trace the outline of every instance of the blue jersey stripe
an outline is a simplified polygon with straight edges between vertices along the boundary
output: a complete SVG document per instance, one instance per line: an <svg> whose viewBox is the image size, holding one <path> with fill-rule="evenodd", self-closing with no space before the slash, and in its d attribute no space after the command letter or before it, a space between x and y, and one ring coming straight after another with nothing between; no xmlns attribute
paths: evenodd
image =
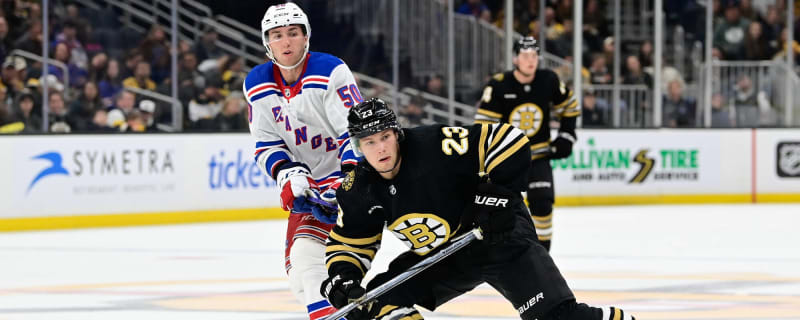
<svg viewBox="0 0 800 320"><path fill-rule="evenodd" d="M320 89L327 90L328 86L327 85L319 84L315 84L311 83L313 84L307 84L303 85L302 89L312 88L316 88Z"/></svg>
<svg viewBox="0 0 800 320"><path fill-rule="evenodd" d="M281 145L285 145L285 144L282 140L279 140L275 141L260 141L256 143L256 148L266 147L271 146Z"/></svg>
<svg viewBox="0 0 800 320"><path fill-rule="evenodd" d="M258 100L266 97L270 95L274 95L278 94L278 92L273 90L269 90L271 91L264 92L256 95L251 98L251 103L252 103Z"/></svg>
<svg viewBox="0 0 800 320"><path fill-rule="evenodd" d="M308 305L308 311L311 312L330 306L331 306L328 302L327 300L322 300Z"/></svg>
<svg viewBox="0 0 800 320"><path fill-rule="evenodd" d="M270 154L267 159L265 163L266 170L267 170L270 176L274 176L274 173L272 171L275 164L280 161L291 161L291 159L287 153L283 151L277 151ZM258 160L258 156L256 156L256 161Z"/></svg>

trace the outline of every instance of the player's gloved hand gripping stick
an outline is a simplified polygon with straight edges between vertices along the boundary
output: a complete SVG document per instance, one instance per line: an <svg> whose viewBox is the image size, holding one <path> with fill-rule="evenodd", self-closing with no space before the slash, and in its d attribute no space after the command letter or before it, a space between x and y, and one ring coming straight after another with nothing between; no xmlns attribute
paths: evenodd
<svg viewBox="0 0 800 320"><path fill-rule="evenodd" d="M319 187L312 177L310 171L307 166L301 163L292 162L282 166L276 178L281 189L281 205L283 209L295 213L305 213L310 212L319 220L324 223L332 224L336 222L338 206L335 202L335 191L332 187L321 195ZM329 199L332 193L332 200Z"/></svg>
<svg viewBox="0 0 800 320"><path fill-rule="evenodd" d="M480 230L476 228L471 231L453 239L451 244L435 254L424 259L389 281L368 292L363 296L355 301L341 308L335 313L325 318L324 320L338 320L345 316L353 310L358 307L376 299L383 294L417 274L461 249L477 239L482 239L482 235Z"/></svg>

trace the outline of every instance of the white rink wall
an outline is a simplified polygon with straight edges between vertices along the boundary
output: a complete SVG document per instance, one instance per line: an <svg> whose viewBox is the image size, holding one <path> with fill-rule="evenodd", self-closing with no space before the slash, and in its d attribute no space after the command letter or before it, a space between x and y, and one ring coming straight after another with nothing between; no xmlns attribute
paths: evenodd
<svg viewBox="0 0 800 320"><path fill-rule="evenodd" d="M254 165L252 141L248 134L155 134L151 135L73 135L13 136L0 138L0 177L0 231L78 226L92 226L91 220L101 220L95 226L275 218L286 215L278 207L279 191L272 180L264 176ZM599 130L581 129L571 158L552 161L558 205L630 204L638 203L777 202L800 202L800 129L656 130ZM58 226L40 227L54 222L53 217L61 218Z"/></svg>

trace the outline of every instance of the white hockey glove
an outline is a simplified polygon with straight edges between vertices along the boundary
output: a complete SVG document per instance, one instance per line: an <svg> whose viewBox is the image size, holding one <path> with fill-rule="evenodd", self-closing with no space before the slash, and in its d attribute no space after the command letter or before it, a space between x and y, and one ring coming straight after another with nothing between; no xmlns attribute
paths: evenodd
<svg viewBox="0 0 800 320"><path fill-rule="evenodd" d="M302 197L308 197L319 198L319 188L316 182L312 177L309 168L301 163L293 162L283 166L277 175L277 181L281 191L280 197L281 201L281 207L288 212L294 209L297 198Z"/></svg>

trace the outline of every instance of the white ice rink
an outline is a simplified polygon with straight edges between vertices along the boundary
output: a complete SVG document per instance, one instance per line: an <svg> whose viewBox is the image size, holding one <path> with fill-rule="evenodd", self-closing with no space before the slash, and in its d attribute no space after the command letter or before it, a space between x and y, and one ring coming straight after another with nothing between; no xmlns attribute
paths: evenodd
<svg viewBox="0 0 800 320"><path fill-rule="evenodd" d="M190 319L195 320L306 319L303 309L288 292L283 266L284 221L249 222L16 233L0 233L0 320L23 320ZM580 301L598 305L614 305L625 309L641 319L800 319L800 205L705 205L701 206L644 206L557 208L555 212L555 239L551 253ZM517 319L515 310L490 288L482 287L447 304L433 313L424 313L427 319ZM375 269L384 269L388 260L404 248L395 238L387 235Z"/></svg>

